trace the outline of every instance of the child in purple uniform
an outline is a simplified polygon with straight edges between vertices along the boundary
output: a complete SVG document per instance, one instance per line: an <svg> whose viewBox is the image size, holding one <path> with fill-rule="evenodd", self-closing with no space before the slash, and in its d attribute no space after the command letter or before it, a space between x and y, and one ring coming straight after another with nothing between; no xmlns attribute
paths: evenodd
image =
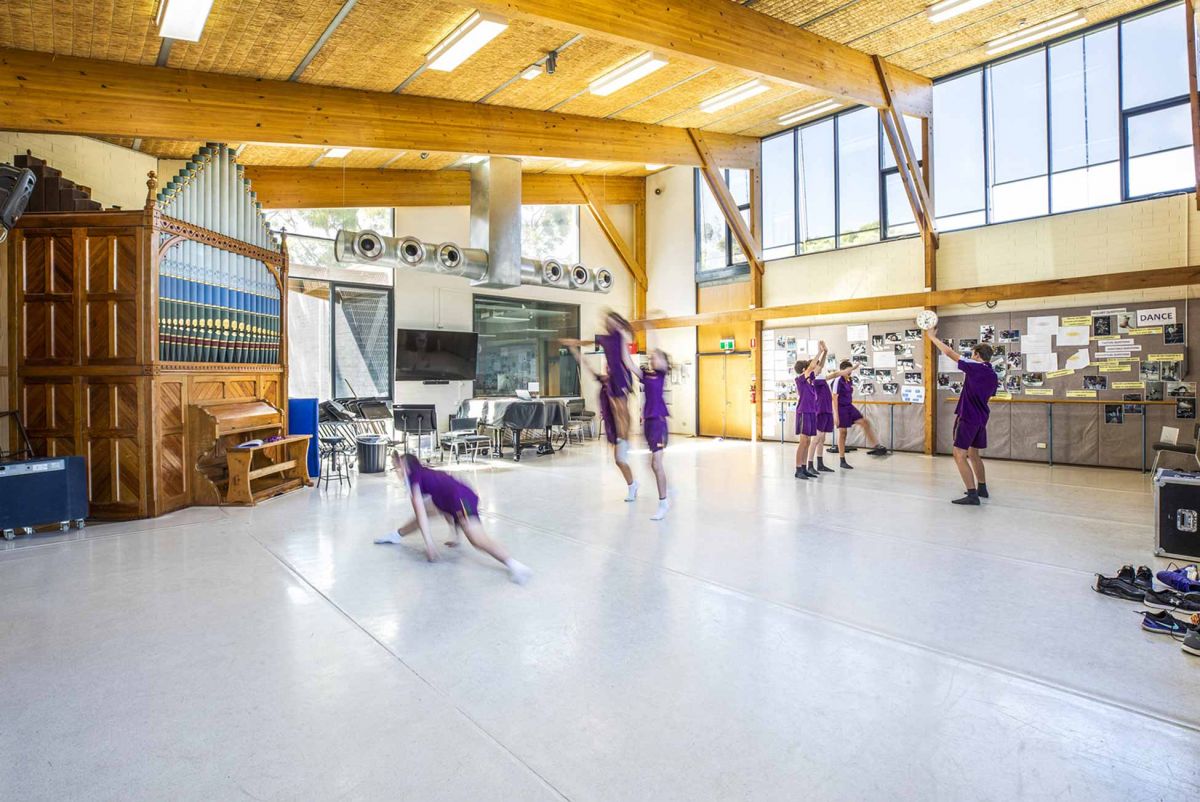
<svg viewBox="0 0 1200 802"><path fill-rule="evenodd" d="M651 520L663 520L669 509L668 484L663 463L663 452L668 442L668 423L669 412L664 397L664 383L670 372L670 360L662 349L654 349L650 354L650 370L637 370L643 385L643 406L642 413L645 436L651 452L651 467L656 479L659 498L659 505Z"/></svg>
<svg viewBox="0 0 1200 802"><path fill-rule="evenodd" d="M818 474L822 472L834 472L829 468L825 466L822 452L824 445L825 435L834 432L834 414L832 396L827 379L819 372L821 364L810 380L815 398L816 411L816 425L817 435L811 438L807 469L810 474Z"/></svg>
<svg viewBox="0 0 1200 802"><path fill-rule="evenodd" d="M989 415L989 400L997 390L999 382L991 362L993 351L991 344L981 343L975 346L969 359L965 359L937 337L936 328L927 330L927 335L935 347L948 358L956 362L959 370L964 373L964 384L956 409L953 456L967 491L965 497L953 500L954 505L980 505L980 498L988 498L984 466L979 451L987 447L986 431Z"/></svg>
<svg viewBox="0 0 1200 802"><path fill-rule="evenodd" d="M867 442L874 444L868 454L874 456L882 456L887 454L887 449L880 444L871 424L853 404L853 387L851 376L860 366L844 359L839 366L839 370L829 374L827 378L831 380L831 390L836 399L834 407L834 425L838 432L838 448L840 459L840 468L845 469L853 469L845 458L847 433L849 428L856 425L863 429Z"/></svg>
<svg viewBox="0 0 1200 802"><path fill-rule="evenodd" d="M795 432L799 437L795 460L795 478L802 479L818 478L819 474L814 470L810 471L806 466L812 440L817 434L817 414L816 397L811 380L819 366L824 363L826 352L825 342L821 340L817 356L807 362L797 361L794 367L797 374L796 383L798 394L795 428Z"/></svg>
<svg viewBox="0 0 1200 802"><path fill-rule="evenodd" d="M441 513L453 527L454 539L444 544L450 547L458 547L460 529L472 545L505 565L513 582L523 585L532 574L527 566L511 558L500 544L490 538L483 529L478 513L478 496L469 486L447 474L424 466L416 456L410 454L402 456L394 451L392 455L393 466L407 481L415 519L394 532L375 540L375 544L398 544L404 536L419 530L424 541L427 559L432 563L439 558L430 532L427 514Z"/></svg>

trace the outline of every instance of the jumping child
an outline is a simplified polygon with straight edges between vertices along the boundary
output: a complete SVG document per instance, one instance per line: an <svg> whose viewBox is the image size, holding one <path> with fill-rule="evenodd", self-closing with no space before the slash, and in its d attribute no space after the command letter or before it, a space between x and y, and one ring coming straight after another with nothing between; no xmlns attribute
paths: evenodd
<svg viewBox="0 0 1200 802"><path fill-rule="evenodd" d="M795 477L804 480L820 477L817 472L806 467L812 438L817 435L817 409L816 396L810 380L820 364L824 363L826 352L825 342L821 340L817 356L806 363L802 360L796 362L794 368L797 374L796 381L798 396L795 425L795 432L799 437L795 460L796 462Z"/></svg>
<svg viewBox="0 0 1200 802"><path fill-rule="evenodd" d="M604 373L598 373L583 359L578 347L581 341L565 340L563 342L572 347L572 352L579 364L591 373L599 385L598 397L597 401L602 425L606 439L613 449L614 460L627 486L626 502L632 502L636 500L639 484L633 477L632 471L628 463L628 444L619 434L617 422L622 417L613 402L611 396L609 376ZM628 432L628 409L626 405L624 412L626 419L624 431Z"/></svg>
<svg viewBox="0 0 1200 802"><path fill-rule="evenodd" d="M825 435L834 432L834 413L832 396L828 381L821 372L822 361L813 373L810 380L816 400L816 423L817 435L811 439L807 470L811 473L834 472L826 466L823 459Z"/></svg>
<svg viewBox="0 0 1200 802"><path fill-rule="evenodd" d="M660 349L653 349L650 354L650 370L645 370L635 367L643 385L643 407L642 411L644 434L651 452L651 467L656 479L659 501L657 511L650 519L656 521L664 519L669 509L668 484L663 461L663 453L668 441L668 421L669 413L664 397L664 383L670 372L670 362L666 353Z"/></svg>
<svg viewBox="0 0 1200 802"><path fill-rule="evenodd" d="M871 424L853 404L853 387L851 376L860 366L844 359L839 365L839 370L830 373L828 377L832 383L831 388L837 402L834 406L834 425L838 432L838 447L841 469L853 469L846 459L846 441L849 428L856 425L862 428L867 442L874 444L867 454L873 456L885 456L888 450L880 444Z"/></svg>
<svg viewBox="0 0 1200 802"><path fill-rule="evenodd" d="M458 546L460 530L474 547L493 557L508 569L510 581L523 585L533 574L528 567L510 557L501 545L486 534L478 515L478 496L468 485L445 473L424 466L415 455L402 455L392 452L393 467L406 479L415 519L391 533L375 540L375 544L397 544L402 542L401 538L419 529L423 539L427 558L432 563L439 558L430 530L428 516L440 512L453 527L454 538L444 544L452 548Z"/></svg>
<svg viewBox="0 0 1200 802"><path fill-rule="evenodd" d="M966 496L951 502L960 505L980 505L980 498L988 498L984 465L979 451L987 447L987 425L990 412L989 400L996 392L999 382L991 361L993 350L989 343L980 343L975 346L969 359L965 359L937 337L937 328L931 328L926 333L933 345L948 358L955 361L964 375L964 384L956 408L953 457L966 489Z"/></svg>

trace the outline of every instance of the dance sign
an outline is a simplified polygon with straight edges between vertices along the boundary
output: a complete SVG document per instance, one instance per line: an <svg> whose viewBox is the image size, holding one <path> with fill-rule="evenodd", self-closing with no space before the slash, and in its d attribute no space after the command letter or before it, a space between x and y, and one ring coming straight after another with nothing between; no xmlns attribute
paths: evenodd
<svg viewBox="0 0 1200 802"><path fill-rule="evenodd" d="M1140 310L1136 312L1136 325L1139 327L1150 327L1176 323L1176 312L1175 307L1144 310Z"/></svg>

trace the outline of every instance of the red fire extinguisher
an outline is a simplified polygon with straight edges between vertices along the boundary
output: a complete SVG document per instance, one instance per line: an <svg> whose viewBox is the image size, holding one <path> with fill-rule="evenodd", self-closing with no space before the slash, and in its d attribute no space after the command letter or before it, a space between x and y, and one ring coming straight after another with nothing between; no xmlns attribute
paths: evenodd
<svg viewBox="0 0 1200 802"><path fill-rule="evenodd" d="M752 380L750 386L750 403L753 405L757 403L757 385L756 380Z"/></svg>

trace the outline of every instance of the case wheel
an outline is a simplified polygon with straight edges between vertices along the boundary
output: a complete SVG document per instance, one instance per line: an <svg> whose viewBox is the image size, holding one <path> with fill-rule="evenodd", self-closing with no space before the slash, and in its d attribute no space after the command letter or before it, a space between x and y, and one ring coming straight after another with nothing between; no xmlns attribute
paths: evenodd
<svg viewBox="0 0 1200 802"><path fill-rule="evenodd" d="M61 521L58 528L60 532L65 532L69 531L70 527L70 521Z"/></svg>
<svg viewBox="0 0 1200 802"><path fill-rule="evenodd" d="M74 520L74 524L77 529L84 529L86 525L85 519L80 518Z"/></svg>
<svg viewBox="0 0 1200 802"><path fill-rule="evenodd" d="M22 527L23 534L27 535L32 535L34 531L32 527L25 526L27 527Z"/></svg>
<svg viewBox="0 0 1200 802"><path fill-rule="evenodd" d="M9 528L5 528L3 531L4 540L11 541L15 538L15 533L13 529Z"/></svg>

